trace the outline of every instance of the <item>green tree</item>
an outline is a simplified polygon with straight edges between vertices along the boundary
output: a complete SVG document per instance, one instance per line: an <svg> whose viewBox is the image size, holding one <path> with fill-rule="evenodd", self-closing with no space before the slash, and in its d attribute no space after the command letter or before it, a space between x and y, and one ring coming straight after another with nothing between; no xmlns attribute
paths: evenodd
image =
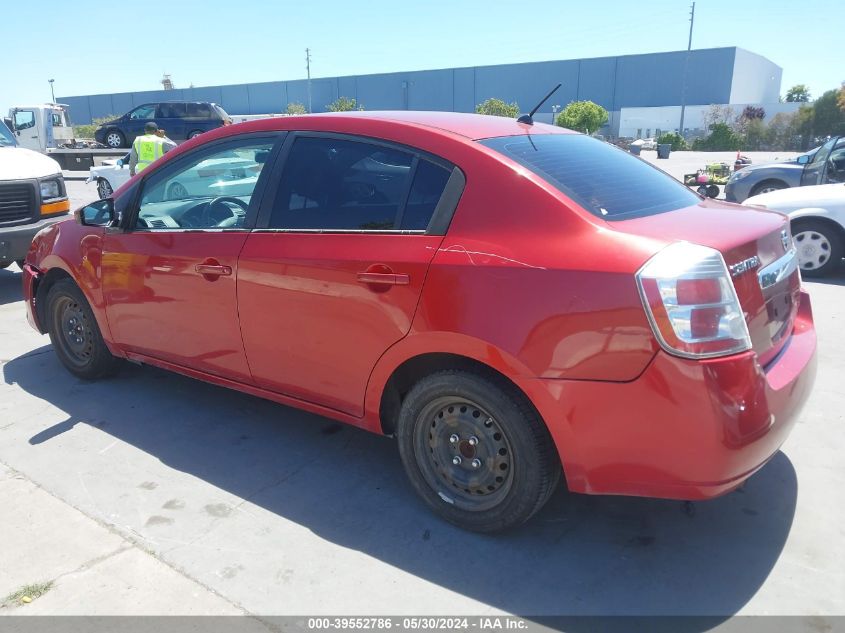
<svg viewBox="0 0 845 633"><path fill-rule="evenodd" d="M75 139L93 139L96 128L104 123L118 118L117 115L109 115L92 119L92 123L84 125L74 125L73 130Z"/></svg>
<svg viewBox="0 0 845 633"><path fill-rule="evenodd" d="M301 115L307 113L305 106L301 103L296 102L292 102L287 105L286 112L289 115Z"/></svg>
<svg viewBox="0 0 845 633"><path fill-rule="evenodd" d="M688 149L686 141L680 134L673 132L668 132L660 135L657 140L657 144L671 144L671 151L679 151Z"/></svg>
<svg viewBox="0 0 845 633"><path fill-rule="evenodd" d="M733 131L727 123L716 123L711 126L711 131L709 135L702 139L696 139L693 145L693 150L712 151L719 151L740 150L743 141L742 137Z"/></svg>
<svg viewBox="0 0 845 633"><path fill-rule="evenodd" d="M587 133L595 132L607 122L609 116L607 110L592 101L576 101L568 104L561 112L555 121L556 125L570 129Z"/></svg>
<svg viewBox="0 0 845 633"><path fill-rule="evenodd" d="M326 106L326 110L329 112L339 112L359 110L359 111L364 110L363 106L357 103L356 99L343 96L340 97Z"/></svg>
<svg viewBox="0 0 845 633"><path fill-rule="evenodd" d="M843 82L841 87L838 92L837 102L840 109L845 113L845 82Z"/></svg>
<svg viewBox="0 0 845 633"><path fill-rule="evenodd" d="M476 106L475 112L479 114L489 115L510 118L517 118L520 113L519 105L515 102L508 104L502 100L495 98L489 98Z"/></svg>
<svg viewBox="0 0 845 633"><path fill-rule="evenodd" d="M817 136L837 135L841 135L845 134L845 113L839 107L837 101L839 94L839 89L834 89L826 92L813 103L813 120L812 124L813 134Z"/></svg>
<svg viewBox="0 0 845 633"><path fill-rule="evenodd" d="M798 84L791 87L787 92L785 98L785 102L810 102L810 93L808 87L804 84Z"/></svg>

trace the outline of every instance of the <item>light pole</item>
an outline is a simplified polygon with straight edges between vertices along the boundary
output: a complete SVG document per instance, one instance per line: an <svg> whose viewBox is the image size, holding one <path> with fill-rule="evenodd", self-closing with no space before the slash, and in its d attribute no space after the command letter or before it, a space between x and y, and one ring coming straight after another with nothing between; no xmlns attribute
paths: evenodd
<svg viewBox="0 0 845 633"><path fill-rule="evenodd" d="M678 133L684 138L684 124L686 100L687 80L687 72L689 61L693 31L695 10L695 2L692 2L689 21L690 23L688 45L686 56L684 62L682 81L682 89L681 108L679 128Z"/></svg>
<svg viewBox="0 0 845 633"><path fill-rule="evenodd" d="M53 103L57 102L55 100L54 87L53 85L55 80L53 79L49 79L48 81L50 85L52 101L52 103Z"/></svg>
<svg viewBox="0 0 845 633"><path fill-rule="evenodd" d="M556 118L557 112L561 109L561 105L553 105L552 108L552 125L556 125Z"/></svg>
<svg viewBox="0 0 845 633"><path fill-rule="evenodd" d="M311 59L310 48L306 48L306 57L307 79L308 105L308 112L311 113L312 111L312 97L311 84L310 63Z"/></svg>

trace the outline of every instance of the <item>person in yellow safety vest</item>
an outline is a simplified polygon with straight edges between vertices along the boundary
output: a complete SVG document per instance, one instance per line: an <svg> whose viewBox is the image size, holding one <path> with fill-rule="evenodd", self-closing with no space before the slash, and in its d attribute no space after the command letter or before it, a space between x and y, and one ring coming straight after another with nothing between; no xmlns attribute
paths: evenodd
<svg viewBox="0 0 845 633"><path fill-rule="evenodd" d="M130 153L129 167L131 177L142 171L153 162L165 153L176 146L174 142L157 134L158 130L157 124L153 122L148 122L145 126L145 134L136 138L133 143Z"/></svg>

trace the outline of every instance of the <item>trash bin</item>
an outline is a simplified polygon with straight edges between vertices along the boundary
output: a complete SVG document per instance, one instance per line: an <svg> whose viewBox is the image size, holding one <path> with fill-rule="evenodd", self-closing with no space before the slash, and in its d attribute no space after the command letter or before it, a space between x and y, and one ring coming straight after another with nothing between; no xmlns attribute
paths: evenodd
<svg viewBox="0 0 845 633"><path fill-rule="evenodd" d="M658 144L657 149L657 159L668 159L670 155L671 149L671 144Z"/></svg>
<svg viewBox="0 0 845 633"><path fill-rule="evenodd" d="M639 145L635 145L631 144L629 148L630 153L634 155L639 156L641 152L641 146Z"/></svg>

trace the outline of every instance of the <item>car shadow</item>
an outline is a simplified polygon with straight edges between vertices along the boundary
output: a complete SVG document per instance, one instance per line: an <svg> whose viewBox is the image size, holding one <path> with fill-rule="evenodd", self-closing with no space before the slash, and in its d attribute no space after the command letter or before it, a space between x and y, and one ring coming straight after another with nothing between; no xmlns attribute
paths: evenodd
<svg viewBox="0 0 845 633"><path fill-rule="evenodd" d="M21 274L16 265L12 264L8 269L0 269L0 305L4 305L23 300L23 296Z"/></svg>
<svg viewBox="0 0 845 633"><path fill-rule="evenodd" d="M68 419L43 429L32 423L32 450L54 451L51 440L81 424L92 425L180 470L304 527L335 544L361 552L429 582L511 613L537 615L690 615L726 617L737 613L762 586L784 547L796 508L797 480L790 460L780 452L740 490L715 500L692 504L666 500L571 495L561 488L539 514L521 528L494 537L463 532L432 515L415 496L405 479L394 441L313 415L153 368L127 365L116 378L91 384L74 379L59 364L48 345L7 362L3 367L4 381L63 410ZM567 629L594 630L595 622L576 619ZM714 624L698 627L675 623L674 630L703 630ZM378 580L357 579L378 592Z"/></svg>

